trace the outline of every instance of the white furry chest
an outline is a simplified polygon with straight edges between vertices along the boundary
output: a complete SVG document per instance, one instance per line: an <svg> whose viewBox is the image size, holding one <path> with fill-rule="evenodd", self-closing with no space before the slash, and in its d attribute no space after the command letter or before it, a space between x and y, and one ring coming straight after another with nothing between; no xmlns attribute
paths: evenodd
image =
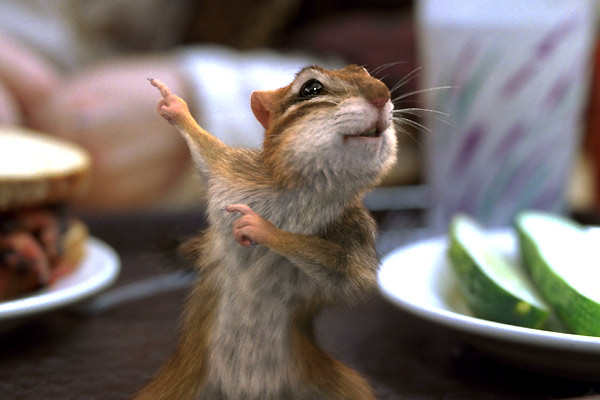
<svg viewBox="0 0 600 400"><path fill-rule="evenodd" d="M218 382L223 390L228 392L232 398L245 398L244 396L276 395L292 385L292 370L289 337L290 319L296 303L296 296L290 288L298 279L297 272L285 259L261 249L249 250L242 247L241 251L234 251L225 259L225 263L220 266L223 285L221 289L217 317L210 348L210 372L214 381ZM254 251L255 256L239 257L242 251ZM247 264L235 264L245 260Z"/></svg>
<svg viewBox="0 0 600 400"><path fill-rule="evenodd" d="M306 193L281 192L274 189L261 191L252 189L241 190L224 180L214 177L209 188L209 220L213 230L212 257L218 265L215 271L219 285L219 301L215 324L209 348L209 378L232 398L259 399L279 398L297 385L293 371L289 333L291 318L299 302L315 295L316 288L302 272L288 260L260 246L253 249L245 248L236 242L232 233L233 223L240 214L223 211L225 205L238 203L247 204L258 214L274 223L277 227L295 233L313 234L331 221L342 211L337 201L325 202Z"/></svg>

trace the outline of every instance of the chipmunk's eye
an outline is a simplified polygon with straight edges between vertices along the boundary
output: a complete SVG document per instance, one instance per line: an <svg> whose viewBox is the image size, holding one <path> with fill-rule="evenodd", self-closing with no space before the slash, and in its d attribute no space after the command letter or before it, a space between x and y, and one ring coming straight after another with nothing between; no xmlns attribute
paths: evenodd
<svg viewBox="0 0 600 400"><path fill-rule="evenodd" d="M323 85L319 81L315 79L310 79L312 80L307 81L302 87L300 91L300 97L303 98L313 97L318 95L324 90Z"/></svg>

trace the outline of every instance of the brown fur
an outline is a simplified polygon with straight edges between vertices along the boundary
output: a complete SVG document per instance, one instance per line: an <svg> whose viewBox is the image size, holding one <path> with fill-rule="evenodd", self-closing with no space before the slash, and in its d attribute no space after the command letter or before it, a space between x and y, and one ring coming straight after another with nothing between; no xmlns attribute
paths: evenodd
<svg viewBox="0 0 600 400"><path fill-rule="evenodd" d="M185 328L178 346L175 352L168 361L159 371L155 378L135 397L140 400L170 400L174 399L187 400L192 400L196 398L199 385L201 385L206 373L207 362L206 356L211 334L211 327L214 323L215 313L218 296L210 279L204 278L194 289L188 301L184 323Z"/></svg>
<svg viewBox="0 0 600 400"><path fill-rule="evenodd" d="M333 358L319 347L316 340L314 330L314 317L318 307L307 306L297 312L292 322L290 332L291 346L294 350L294 356L298 371L308 388L316 388L318 393L326 393L333 399L360 400L374 400L375 397L369 383L356 372Z"/></svg>

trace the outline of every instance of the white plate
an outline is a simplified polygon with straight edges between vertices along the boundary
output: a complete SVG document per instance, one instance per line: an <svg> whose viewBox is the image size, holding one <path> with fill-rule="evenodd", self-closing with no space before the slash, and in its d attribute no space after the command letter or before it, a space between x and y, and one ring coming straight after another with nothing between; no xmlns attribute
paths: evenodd
<svg viewBox="0 0 600 400"><path fill-rule="evenodd" d="M92 237L87 242L87 252L80 266L71 274L61 279L51 286L25 297L0 303L0 329L5 328L16 320L72 304L82 300L104 289L115 281L120 268L120 261L114 250L102 241Z"/></svg>
<svg viewBox="0 0 600 400"><path fill-rule="evenodd" d="M379 275L379 285L382 292L390 301L407 311L465 334L466 339L476 346L502 359L527 368L541 369L546 372L572 376L579 378L600 379L600 338L526 328L483 320L472 316L457 290L452 271L446 257L447 246L445 237L436 237L396 249L383 259ZM490 244L500 250L514 257L518 257L516 238L510 230L489 233ZM596 235L600 234L600 229L590 229L588 233Z"/></svg>

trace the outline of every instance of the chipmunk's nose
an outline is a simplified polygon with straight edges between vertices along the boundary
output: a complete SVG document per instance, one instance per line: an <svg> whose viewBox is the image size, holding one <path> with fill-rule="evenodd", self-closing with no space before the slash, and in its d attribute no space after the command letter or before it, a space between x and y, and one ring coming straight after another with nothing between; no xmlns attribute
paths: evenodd
<svg viewBox="0 0 600 400"><path fill-rule="evenodd" d="M372 98L367 100L376 107L380 109L384 107L387 103L389 100L389 98L387 97L380 97L376 98Z"/></svg>

